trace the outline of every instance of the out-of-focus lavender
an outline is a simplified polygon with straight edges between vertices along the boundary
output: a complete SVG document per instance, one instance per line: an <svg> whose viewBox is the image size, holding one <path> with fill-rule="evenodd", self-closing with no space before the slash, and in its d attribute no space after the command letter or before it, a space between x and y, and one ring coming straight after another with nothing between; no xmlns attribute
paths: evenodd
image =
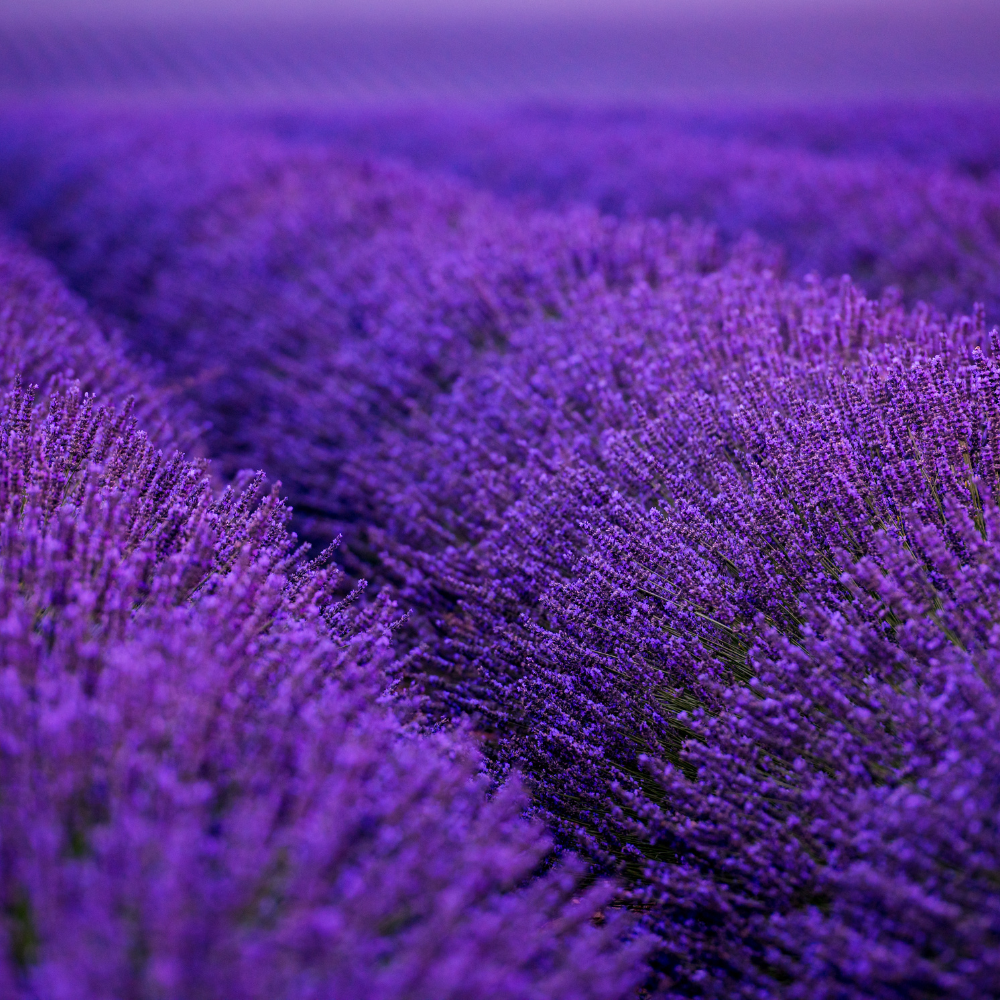
<svg viewBox="0 0 1000 1000"><path fill-rule="evenodd" d="M23 280L5 289L0 335L4 364L49 374L41 392L16 383L5 395L0 433L0 772L4 791L0 804L0 979L5 997L195 996L199 997L423 997L624 998L644 976L641 942L622 947L628 924L607 907L610 887L582 884L583 866L570 860L533 879L551 853L541 828L520 818L525 802L516 781L491 790L473 749L461 736L415 734L396 718L390 633L398 616L384 598L365 609L335 598L337 572L308 561L284 528L288 512L275 491L261 497L262 475L245 474L221 495L214 495L204 462L159 450L138 426L133 405L118 410L79 389L109 376L109 350L81 336L79 311L44 268L5 246L0 269ZM61 348L80 382L58 369Z"/></svg>
<svg viewBox="0 0 1000 1000"><path fill-rule="evenodd" d="M585 210L562 216L517 210L460 183L423 177L407 169L317 149L289 149L264 136L220 129L212 122L195 127L116 118L66 122L41 136L32 117L16 145L9 130L6 188L10 217L94 305L122 325L135 353L149 353L165 367L165 379L213 422L206 439L225 473L250 464L280 475L310 537L329 539L359 520L358 499L340 479L344 463L370 449L383 433L425 411L478 356L500 354L529 317L558 313L566 296L589 280L612 285L664 280L673 272L714 268L722 250L706 227L614 222Z"/></svg>
<svg viewBox="0 0 1000 1000"><path fill-rule="evenodd" d="M784 248L791 274L850 275L872 295L888 284L898 285L910 301L925 300L946 311L968 310L974 301L986 302L992 316L1000 316L1000 174L1000 123L994 106L867 106L829 110L669 112L638 106L606 110L553 109L476 115L468 112L277 116L270 120L281 136L341 141L355 148L401 157L422 168L452 172L488 189L552 208L583 202L613 215L669 218L673 214L713 222L727 241L750 229Z"/></svg>
<svg viewBox="0 0 1000 1000"><path fill-rule="evenodd" d="M944 168L980 180L1000 171L1000 121L996 104L983 100L946 102L916 101L837 102L818 106L799 102L749 106L721 102L692 107L676 102L666 105L627 101L589 106L567 102L527 103L508 109L347 110L297 109L245 114L245 121L264 123L283 139L345 142L355 147L406 159L423 168L445 168L482 183L522 183L526 194L533 176L548 169L552 187L536 191L544 199L556 195L557 170L563 160L521 158L521 178L509 175L521 131L547 129L553 137L588 130L592 136L634 135L640 128L654 137L684 135L740 140L773 149L797 149L824 157L901 161L917 166Z"/></svg>
<svg viewBox="0 0 1000 1000"><path fill-rule="evenodd" d="M173 400L173 407L165 392L153 386L153 373L127 360L121 338L108 337L92 319L83 303L69 292L48 263L5 238L0 243L0 365L0 381L9 386L16 376L49 388L70 379L85 392L96 394L119 406L129 403L142 426L156 446L168 449L195 442L195 428L185 426L182 400Z"/></svg>

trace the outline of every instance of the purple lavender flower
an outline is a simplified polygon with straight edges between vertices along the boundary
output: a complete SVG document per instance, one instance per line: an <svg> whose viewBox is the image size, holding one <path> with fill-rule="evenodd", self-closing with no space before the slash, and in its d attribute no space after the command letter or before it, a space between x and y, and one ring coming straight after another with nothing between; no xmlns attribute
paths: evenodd
<svg viewBox="0 0 1000 1000"><path fill-rule="evenodd" d="M888 995L902 983L930 994L987 995L997 988L994 870L988 796L938 798L965 769L986 767L991 684L978 663L992 645L989 581L998 526L988 495L996 481L992 435L998 421L995 366L972 353L985 338L981 325L925 326L921 338L945 352L921 361L920 341L901 350L891 338L860 352L852 337L842 341L845 362L858 355L884 366L866 378L837 376L837 367L774 356L769 380L760 373L684 411L681 395L659 399L663 415L610 435L598 468L571 460L563 471L544 473L456 570L457 555L445 551L436 587L459 594L467 623L438 654L467 664L463 692L499 729L498 760L531 774L539 809L553 827L630 878L664 944L660 960L679 989L779 989L771 974L793 975L792 995L840 996L834 983L853 982L856 996ZM935 825L908 847L909 827L892 812L900 802ZM871 307L850 292L832 315L859 318ZM955 809L970 809L966 839L941 841L945 831L964 829ZM876 928L865 915L882 896L886 921ZM968 879L949 883L938 854ZM905 901L923 893L927 905L909 915ZM872 941L866 958L849 943L860 936ZM469 641L471 622L494 641ZM954 772L939 765L940 755L954 752ZM969 705L981 703L984 722L968 717ZM891 308L874 328L894 328ZM865 864L882 872L877 888ZM828 943L813 947L822 926Z"/></svg>
<svg viewBox="0 0 1000 1000"><path fill-rule="evenodd" d="M189 415L175 399L170 418L167 394L152 385L152 373L126 360L121 340L109 338L93 321L82 302L66 290L53 268L11 239L0 237L0 378L8 386L17 375L39 384L47 391L74 380L84 392L101 394L121 407L130 399L136 417L159 447L167 448L191 442L192 432L182 426Z"/></svg>
<svg viewBox="0 0 1000 1000"><path fill-rule="evenodd" d="M1000 315L995 261L998 229L997 170L1000 160L1000 133L995 105L960 104L945 107L880 105L847 108L743 109L724 106L700 109L541 107L504 111L288 112L265 119L281 137L331 143L405 159L424 169L455 173L485 188L552 208L587 203L613 215L707 220L715 224L728 242L750 229L784 247L791 274L801 277L812 271L831 276L849 273L871 295L890 284L899 286L912 303L921 298L948 312L984 301L992 317Z"/></svg>
<svg viewBox="0 0 1000 1000"><path fill-rule="evenodd" d="M480 356L500 354L529 317L559 313L566 295L589 280L626 285L642 280L660 281L679 270L713 268L721 252L706 227L615 223L586 210L563 217L517 211L461 184L321 149L286 148L262 135L206 123L188 125L112 116L95 120L59 120L41 136L33 120L22 145L8 150L10 165L36 163L38 175L22 187L11 181L12 217L38 247L54 252L62 269L91 302L123 323L134 354L148 353L165 366L164 377L213 422L205 440L225 475L252 464L282 476L298 514L300 528L319 541L347 531L353 552L359 512L352 483L339 483L342 465L371 448L384 431L422 414Z"/></svg>
<svg viewBox="0 0 1000 1000"><path fill-rule="evenodd" d="M908 587L919 567L891 555L894 546L927 553L921 566L940 595L922 598L930 610L955 588L974 530L984 560L996 517L986 498L995 481L996 371L977 351L988 344L981 313L948 321L925 310L907 314L892 298L870 303L847 282L835 289L787 286L735 261L713 274L676 278L663 290L593 291L562 318L533 323L499 367L469 374L427 422L425 435L387 446L404 466L393 475L373 456L367 482L390 510L387 562L424 618L423 682L452 709L479 711L496 733L493 763L528 773L539 813L565 839L624 875L663 943L656 963L679 991L781 991L775 974L822 991L849 973L837 970L837 922L827 952L792 961L809 937L797 915L827 899L852 853L838 846L864 838L865 800L883 785L900 795L923 772L902 725L918 704L894 696L889 716L872 702L889 701L896 675L877 693L872 663L899 661L899 622L929 613L869 602L865 560L879 556L886 587ZM965 916L993 905L988 873L962 909L950 908L957 950L924 964L919 982L979 996L995 971L989 960L972 970L967 956L997 946L987 926L965 933ZM885 969L857 979L858 996L894 988ZM904 923L882 931L892 948L920 946ZM945 747L955 727L941 715L924 735ZM906 677L934 668L933 643L918 651ZM765 651L776 642L787 674L776 687ZM812 702L819 717L790 741ZM815 634L817 663L797 652ZM952 632L932 616L938 646ZM840 618L857 624L840 636Z"/></svg>
<svg viewBox="0 0 1000 1000"><path fill-rule="evenodd" d="M340 573L308 559L286 531L287 509L273 490L261 499L262 476L245 475L216 497L204 462L162 452L139 428L131 410L100 404L76 385L53 381L39 399L18 384L7 396L0 425L0 854L0 978L5 996L71 997L180 995L214 997L626 997L644 976L642 941L623 947L628 921L609 906L613 892L571 859L551 868L549 839L521 816L525 803L516 780L496 789L480 771L476 752L461 735L419 736L401 721L407 702L392 695L394 611L384 595L368 607L337 599ZM17 316L39 318L38 329L3 325L5 363L58 366L49 353L32 359L34 333L81 365L82 379L104 378L107 351L92 343L97 369L83 370L88 343L46 310L58 295L43 281L18 288ZM9 267L37 278L38 268L12 258Z"/></svg>
<svg viewBox="0 0 1000 1000"><path fill-rule="evenodd" d="M475 727L496 778L525 773L535 813L563 843L624 880L627 901L659 940L652 960L663 996L983 996L998 992L994 726L999 369L982 307L950 319L891 290L873 301L851 279L782 281L773 249L751 237L727 248L707 226L533 212L406 169L235 129L224 136L172 125L158 144L144 125L117 119L84 136L78 123L30 140L9 162L50 164L38 188L11 183L16 220L102 308L121 317L216 427L207 440L231 473L247 457L291 476L304 525L319 538L346 524L353 563L397 590L415 613L395 635L415 641L411 656L390 660L386 599L324 611L341 595L333 575L289 553L281 504L184 492L185 463L122 465L139 506L92 500L84 461L118 416L85 417L81 397L56 395L38 459L59 454L22 535L32 552L68 551L72 523L124 518L93 538L124 553L122 597L89 596L105 565L94 554L65 578L31 569L15 600L44 599L26 618L59 656L93 655L97 666L58 667L51 720L10 725L71 748L51 775L49 816L74 862L52 862L30 899L87 900L86 924L117 940L170 942L144 965L170 990L207 966L240 988L305 994L305 975L392 997L446 989L540 996L635 982L634 953L613 950L623 926L560 937L573 874L512 891L541 862L545 838L519 819L515 792L467 791L476 759L458 737L415 735L401 724ZM686 135L657 150L685 161L680 203L719 220L727 237L770 218L798 265L876 247L867 283L901 275L905 292L952 304L991 287L993 187L943 168L822 157ZM474 946L455 973L433 944L499 928L492 955L515 955L514 923L533 920L540 951L491 966ZM34 970L39 921L17 893L11 888L12 952ZM118 608L116 645L92 639L91 609ZM375 909L327 903L361 886L386 886ZM542 129L524 139L530 163L567 133ZM93 787L121 789L112 820L89 803ZM94 857L125 879L84 892ZM388 675L399 681L394 711L379 698ZM170 900L161 924L140 899ZM16 396L7 423L24 425L24 403ZM626 152L649 133L626 127Z"/></svg>

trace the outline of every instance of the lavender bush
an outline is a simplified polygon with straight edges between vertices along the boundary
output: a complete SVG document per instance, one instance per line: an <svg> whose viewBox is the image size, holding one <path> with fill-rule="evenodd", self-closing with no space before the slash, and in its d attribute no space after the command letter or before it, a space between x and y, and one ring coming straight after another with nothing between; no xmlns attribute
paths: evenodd
<svg viewBox="0 0 1000 1000"><path fill-rule="evenodd" d="M689 333L675 347L686 363L641 371L662 416L641 415L587 451L573 438L538 449L516 479L495 465L481 477L491 488L463 493L483 506L474 546L416 547L396 558L415 599L439 610L426 681L453 691L451 704L475 708L495 726L497 766L517 765L532 776L538 808L553 827L628 878L664 944L659 957L669 983L686 995L778 995L783 976L792 977L791 995L987 995L997 987L997 932L993 880L990 780L953 807L917 791L948 786L965 769L987 767L992 683L979 660L990 655L992 615L975 580L989 579L996 515L986 496L995 481L996 369L975 353L986 340L982 321L906 314L893 302L869 303L847 284L834 296L799 291L782 289L800 314L742 310L743 336L701 343ZM453 423L458 442L472 440L494 455L497 411L479 400ZM613 371L593 372L617 352L614 338L578 360L577 377L610 382ZM919 832L940 842L964 880L953 885ZM550 402L536 378L527 393L529 414ZM893 816L899 806L929 818L913 828ZM958 830L968 808L969 839L941 841L945 830ZM616 413L610 405L589 420L607 426ZM941 665L939 650L951 641L960 651ZM515 500L495 486L506 479L520 489ZM450 503L441 495L423 500L424 511ZM591 342L608 326L606 300ZM954 772L938 763L945 748L954 753ZM567 399L572 378L553 364ZM523 412L510 415L510 427L530 426ZM455 522L450 511L432 517L436 526ZM510 413L513 394L502 386L504 408ZM872 908L888 917L873 926ZM985 755L963 748L969 738Z"/></svg>
<svg viewBox="0 0 1000 1000"><path fill-rule="evenodd" d="M610 887L581 884L585 871L570 859L535 878L551 847L540 827L522 820L523 798L516 781L491 791L473 748L458 735L419 736L398 720L391 692L393 611L384 597L367 608L333 598L338 572L309 561L284 528L288 512L275 490L260 498L261 476L245 475L216 497L203 462L155 448L128 407L119 410L57 380L40 398L18 384L6 395L0 429L0 665L0 702L2 979L4 995L56 997L158 996L625 997L644 976L641 942L622 948L628 924L609 910ZM37 332L54 351L64 330L66 356L82 362L79 331L45 312L60 296L43 282L11 311L43 317ZM13 365L36 330L4 324L4 358ZM13 258L8 265L36 278L40 269ZM81 378L99 380L107 371L80 368Z"/></svg>
<svg viewBox="0 0 1000 1000"><path fill-rule="evenodd" d="M164 448L194 444L193 429L184 428L185 413L179 400L173 400L175 420L170 420L170 401L164 392L152 385L152 374L127 360L120 339L112 340L95 324L83 303L67 291L50 264L32 255L26 248L5 237L0 238L0 378L8 386L17 375L50 389L67 380L75 381L84 392L102 395L122 407L127 400L152 441Z"/></svg>
<svg viewBox="0 0 1000 1000"><path fill-rule="evenodd" d="M728 244L750 229L783 248L792 275L849 273L872 295L888 284L899 285L911 303L923 299L943 310L970 309L974 301L984 301L992 317L1000 316L1000 285L995 269L1000 212L995 164L998 132L992 108L876 109L758 115L720 110L699 115L646 112L526 111L518 114L426 113L254 116L207 123L208 134L242 135L244 144L204 154L205 131L167 118L153 127L119 115L80 125L63 115L39 130L38 117L6 120L6 185L18 204L15 216L38 232L45 247L60 254L75 281L122 311L136 291L148 295L149 269L174 231L181 246L192 236L179 221L193 200L207 205L221 184L251 178L264 146L279 158L319 149L397 156L438 174L435 184L449 187L440 174L456 175L506 197L561 210L582 203L616 216L700 219L713 223ZM131 259L108 266L123 250ZM107 257L109 231L118 233ZM126 296L115 287L128 277ZM102 277L116 283L102 290Z"/></svg>
<svg viewBox="0 0 1000 1000"><path fill-rule="evenodd" d="M386 429L405 423L448 389L477 356L504 352L511 336L533 315L558 312L567 293L591 275L612 285L664 280L676 271L711 269L720 255L719 243L705 226L614 223L586 210L564 217L518 212L460 184L430 180L400 168L316 150L288 150L259 135L165 122L166 141L154 141L150 124L114 118L65 124L66 137L41 143L42 150L62 150L16 198L11 216L97 306L124 325L127 339L165 366L164 377L213 422L206 440L225 473L253 464L280 474L309 537L327 541L356 524L360 512L341 500L340 470L353 454L364 454ZM29 150L40 143L34 132L23 141Z"/></svg>

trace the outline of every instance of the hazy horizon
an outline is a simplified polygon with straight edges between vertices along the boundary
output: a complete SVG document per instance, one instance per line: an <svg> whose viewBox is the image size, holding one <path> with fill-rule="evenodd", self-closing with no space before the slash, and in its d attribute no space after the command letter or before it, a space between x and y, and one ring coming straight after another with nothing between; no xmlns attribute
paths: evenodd
<svg viewBox="0 0 1000 1000"><path fill-rule="evenodd" d="M192 94L315 96L339 99L645 99L783 101L975 98L993 100L1000 96L1000 2L969 0L665 0L481 0L474 8L455 0L285 0L280 5L271 0L147 0L20 0L16 8L0 12L0 93L29 95L83 92L132 96L171 89Z"/></svg>
<svg viewBox="0 0 1000 1000"><path fill-rule="evenodd" d="M488 24L541 21L569 24L616 21L646 21L654 23L715 20L732 16L742 21L808 20L814 17L842 19L854 16L909 22L916 20L990 15L998 5L987 0L480 0L473 6L462 0L141 0L21 0L0 12L0 24L101 23L217 23L315 21L338 23L393 22L403 24Z"/></svg>

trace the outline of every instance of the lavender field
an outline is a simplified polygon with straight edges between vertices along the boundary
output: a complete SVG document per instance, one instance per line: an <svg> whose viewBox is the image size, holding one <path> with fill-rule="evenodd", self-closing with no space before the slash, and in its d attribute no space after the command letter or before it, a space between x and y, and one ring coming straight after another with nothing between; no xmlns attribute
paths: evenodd
<svg viewBox="0 0 1000 1000"><path fill-rule="evenodd" d="M708 997L738 1000L978 1000L1000 994L1000 105L913 100L833 106L528 105L408 109L246 105L213 110L8 103L0 118L0 996L28 1000L622 1000Z"/></svg>

